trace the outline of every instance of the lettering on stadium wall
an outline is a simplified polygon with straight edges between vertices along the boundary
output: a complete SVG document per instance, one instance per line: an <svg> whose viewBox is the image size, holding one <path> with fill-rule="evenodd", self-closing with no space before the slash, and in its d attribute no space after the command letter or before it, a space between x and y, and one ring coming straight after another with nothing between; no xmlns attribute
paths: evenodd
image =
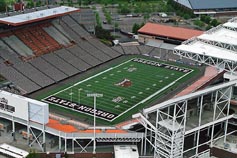
<svg viewBox="0 0 237 158"><path fill-rule="evenodd" d="M0 110L6 111L11 113L15 112L15 107L14 107L10 105L8 105L8 100L7 99L3 97L4 98L0 98Z"/></svg>
<svg viewBox="0 0 237 158"><path fill-rule="evenodd" d="M145 64L153 66L160 67L168 69L177 71L185 73L188 73L193 70L190 69L176 66L163 63L161 63L149 60L139 58L135 58L133 59L132 60L132 61Z"/></svg>
<svg viewBox="0 0 237 158"><path fill-rule="evenodd" d="M50 96L44 99L43 100L50 103L59 105L65 107L69 109L74 109L76 111L86 113L93 116L94 114L94 109L95 108L91 107L81 104L79 104L75 102L71 102L71 101L54 96ZM96 109L95 113L97 117L105 119L110 121L111 120L118 116L117 115L112 113L101 110L96 108Z"/></svg>

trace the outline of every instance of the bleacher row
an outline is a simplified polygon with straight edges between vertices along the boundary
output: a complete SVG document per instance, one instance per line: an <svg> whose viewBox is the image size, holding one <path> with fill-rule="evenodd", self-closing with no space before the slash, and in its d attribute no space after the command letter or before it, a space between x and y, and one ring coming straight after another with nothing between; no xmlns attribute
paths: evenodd
<svg viewBox="0 0 237 158"><path fill-rule="evenodd" d="M50 85L74 75L80 73L98 65L101 64L125 54L144 54L154 56L161 54L165 54L161 49L147 46L130 46L124 47L120 46L114 47L109 47L100 42L99 40L93 37L81 27L77 21L74 16L69 15L64 17L59 21L57 20L52 22L52 25L43 28L52 38L61 42L68 42L64 40L67 39L74 41L74 45L69 47L56 50L52 53L43 54L37 57L30 60L26 61L20 59L18 54L10 48L1 37L0 44L1 49L0 52L0 72L4 77L18 86L22 89L27 93L30 93ZM53 35L52 30L59 33L57 35ZM65 37L58 40L59 36Z"/></svg>
<svg viewBox="0 0 237 158"><path fill-rule="evenodd" d="M27 59L47 53L60 49L64 47L72 46L71 39L65 36L49 23L43 23L45 24L41 24L27 27L6 32L1 34L1 38L0 47L4 48L9 51L15 53L17 53L21 58L26 59ZM46 32L50 32L50 34L48 33Z"/></svg>

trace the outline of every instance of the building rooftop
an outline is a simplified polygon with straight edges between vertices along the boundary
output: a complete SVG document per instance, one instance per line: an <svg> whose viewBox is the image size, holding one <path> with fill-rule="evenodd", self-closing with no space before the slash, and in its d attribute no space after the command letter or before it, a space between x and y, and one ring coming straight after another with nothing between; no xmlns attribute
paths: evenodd
<svg viewBox="0 0 237 158"><path fill-rule="evenodd" d="M146 23L142 28L137 31L140 33L147 34L157 36L161 36L175 39L182 40L186 40L195 36L198 36L202 34L204 32L202 31L192 29L176 27L164 25L157 24L151 23Z"/></svg>
<svg viewBox="0 0 237 158"><path fill-rule="evenodd" d="M57 17L59 17L73 12L77 12L80 10L77 8L64 6L60 6L60 7L53 8L37 11L29 13L16 15L7 17L0 18L0 23L6 24L8 25L17 26L34 22L41 21L47 19L51 19Z"/></svg>
<svg viewBox="0 0 237 158"><path fill-rule="evenodd" d="M197 10L198 9L214 9L231 8L237 8L237 0L189 0L190 4L192 8L193 9Z"/></svg>

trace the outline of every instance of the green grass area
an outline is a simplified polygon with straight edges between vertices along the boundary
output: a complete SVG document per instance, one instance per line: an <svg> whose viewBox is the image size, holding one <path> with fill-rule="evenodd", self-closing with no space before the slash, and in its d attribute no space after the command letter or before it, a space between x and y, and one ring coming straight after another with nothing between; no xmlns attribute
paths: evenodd
<svg viewBox="0 0 237 158"><path fill-rule="evenodd" d="M41 99L48 98L47 102L49 102L52 109L62 111L68 114L80 117L85 119L92 120L94 112L93 109L93 97L87 97L87 93L100 93L104 96L96 99L97 121L103 124L114 124L119 122L125 120L133 114L140 110L155 100L175 89L179 85L186 81L198 73L197 69L184 68L192 70L187 73L172 70L168 68L141 63L128 59L119 64L111 66L111 67L80 80L77 82L70 85L65 85L48 93L41 97ZM146 61L155 61L163 65L168 64L155 59L147 58ZM185 66L180 65L176 68L181 68ZM178 65L172 63L173 66Z"/></svg>

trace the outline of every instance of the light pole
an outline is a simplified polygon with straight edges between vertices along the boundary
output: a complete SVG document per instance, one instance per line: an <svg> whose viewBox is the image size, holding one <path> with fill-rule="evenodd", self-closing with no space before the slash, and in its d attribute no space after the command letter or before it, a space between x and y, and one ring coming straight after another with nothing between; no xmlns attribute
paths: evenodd
<svg viewBox="0 0 237 158"><path fill-rule="evenodd" d="M81 88L79 89L78 90L78 103L80 106L80 91L84 89Z"/></svg>
<svg viewBox="0 0 237 158"><path fill-rule="evenodd" d="M71 87L70 92L70 94L69 92L71 103L73 100L73 91Z"/></svg>
<svg viewBox="0 0 237 158"><path fill-rule="evenodd" d="M93 149L93 154L96 154L96 139L95 141L96 135L95 129L96 123L96 98L99 97L103 97L103 94L95 93L91 93L87 94L87 97L94 97L94 134Z"/></svg>

